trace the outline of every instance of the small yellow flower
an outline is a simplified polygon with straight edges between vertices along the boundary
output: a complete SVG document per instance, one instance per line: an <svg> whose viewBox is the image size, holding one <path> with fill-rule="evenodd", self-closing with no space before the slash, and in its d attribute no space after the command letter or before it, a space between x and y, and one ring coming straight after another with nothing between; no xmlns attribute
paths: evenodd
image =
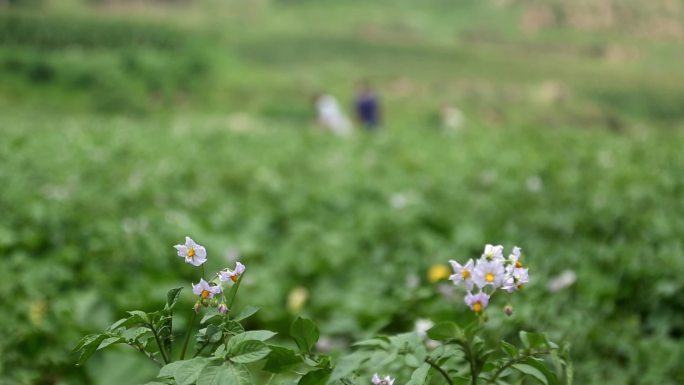
<svg viewBox="0 0 684 385"><path fill-rule="evenodd" d="M434 283L441 280L448 279L450 276L451 271L446 265L440 264L436 264L431 266L428 272L428 278L431 283Z"/></svg>
<svg viewBox="0 0 684 385"><path fill-rule="evenodd" d="M287 307L290 312L296 313L303 308L309 297L309 293L307 289L303 287L296 287L289 293L287 303Z"/></svg>
<svg viewBox="0 0 684 385"><path fill-rule="evenodd" d="M37 326L41 324L46 314L48 309L47 304L45 301L40 300L35 302L30 305L29 312L29 319L33 325Z"/></svg>

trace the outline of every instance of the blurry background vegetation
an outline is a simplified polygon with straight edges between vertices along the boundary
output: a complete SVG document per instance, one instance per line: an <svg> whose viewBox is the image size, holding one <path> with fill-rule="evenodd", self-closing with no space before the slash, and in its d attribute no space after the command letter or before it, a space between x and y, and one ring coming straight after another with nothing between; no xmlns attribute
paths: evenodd
<svg viewBox="0 0 684 385"><path fill-rule="evenodd" d="M522 246L534 282L512 299L516 315L508 320L493 307L489 337L514 341L517 329L549 331L553 338L572 342L577 384L684 384L684 214L684 133L684 2L680 0L392 0L256 0L232 1L0 0L0 275L0 384L117 384L143 382L155 371L127 351L102 354L80 369L67 354L82 334L98 330L133 308L151 309L162 303L166 289L198 279L170 247L189 235L208 248L210 269L232 266L236 254L249 268L239 306L249 303L263 308L253 325L285 332L292 317L302 313L318 321L330 349L343 352L351 341L375 334L411 331L416 318L465 320L469 313L447 281L430 281L430 266L477 256L485 242ZM312 96L320 91L334 94L349 108L356 81L369 78L381 96L386 119L381 133L340 139L313 129ZM442 105L456 105L466 116L465 128L451 135L439 131L438 112ZM547 287L552 277L568 269L577 273L577 284L552 294ZM192 305L187 289L184 306Z"/></svg>

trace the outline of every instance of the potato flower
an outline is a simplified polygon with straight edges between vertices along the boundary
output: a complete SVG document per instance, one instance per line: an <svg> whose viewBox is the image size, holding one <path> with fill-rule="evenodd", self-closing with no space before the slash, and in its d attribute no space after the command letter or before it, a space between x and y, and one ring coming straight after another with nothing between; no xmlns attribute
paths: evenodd
<svg viewBox="0 0 684 385"><path fill-rule="evenodd" d="M212 286L207 282L203 279L200 279L200 281L197 285L193 284L193 293L199 296L203 299L211 299L215 295L221 293L221 286Z"/></svg>
<svg viewBox="0 0 684 385"><path fill-rule="evenodd" d="M488 306L489 300L489 295L483 292L480 292L474 295L470 292L468 292L464 299L465 303L470 307L470 309L477 313L481 312Z"/></svg>
<svg viewBox="0 0 684 385"><path fill-rule="evenodd" d="M393 385L393 384L395 380L389 376L385 376L384 378L380 378L380 376L376 373L375 373L372 378L372 384L375 385Z"/></svg>
<svg viewBox="0 0 684 385"><path fill-rule="evenodd" d="M177 250L178 256L179 256L185 259L186 263L192 264L194 266L199 266L203 264L207 260L206 253L206 249L202 246L194 242L191 238L186 236L185 239L185 244L181 245L176 245L173 247Z"/></svg>
<svg viewBox="0 0 684 385"><path fill-rule="evenodd" d="M229 269L225 269L219 272L219 277L220 281L224 282L230 280L236 282L241 274L243 274L246 269L245 265L239 262L236 262L236 268L232 271Z"/></svg>
<svg viewBox="0 0 684 385"><path fill-rule="evenodd" d="M504 262L503 249L503 245L498 245L494 246L490 244L487 244L481 257L483 259L489 262Z"/></svg>
<svg viewBox="0 0 684 385"><path fill-rule="evenodd" d="M510 293L522 288L524 284L529 282L528 268L518 268L516 264L507 266L506 271L506 277L503 284L502 288Z"/></svg>
<svg viewBox="0 0 684 385"><path fill-rule="evenodd" d="M465 287L468 291L472 290L473 285L472 274L474 266L474 261L471 259L466 262L466 265L462 265L457 262L453 260L449 261L455 273L449 277L452 282L457 285L464 282Z"/></svg>
<svg viewBox="0 0 684 385"><path fill-rule="evenodd" d="M487 262L480 260L476 265L473 274L473 282L481 289L488 285L492 285L495 289L501 286L505 277L505 269L502 261L497 261Z"/></svg>

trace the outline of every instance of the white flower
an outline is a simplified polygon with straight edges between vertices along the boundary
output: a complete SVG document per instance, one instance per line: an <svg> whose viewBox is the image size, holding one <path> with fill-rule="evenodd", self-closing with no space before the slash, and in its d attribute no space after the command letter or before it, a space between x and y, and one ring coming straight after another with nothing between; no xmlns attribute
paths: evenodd
<svg viewBox="0 0 684 385"><path fill-rule="evenodd" d="M489 295L483 292L480 292L474 295L472 293L468 292L463 301L470 307L470 309L477 313L482 312L488 305L489 299Z"/></svg>
<svg viewBox="0 0 684 385"><path fill-rule="evenodd" d="M547 287L550 292L557 292L574 284L577 280L577 276L575 272L571 270L565 270L559 275L551 279Z"/></svg>
<svg viewBox="0 0 684 385"><path fill-rule="evenodd" d="M521 288L525 284L529 282L528 268L522 268L516 267L518 264L515 264L507 266L506 271L506 276L503 285L503 289L510 293L511 293Z"/></svg>
<svg viewBox="0 0 684 385"><path fill-rule="evenodd" d="M202 246L194 242L191 238L186 236L184 245L176 245L173 247L177 250L178 256L185 258L186 263L192 264L194 266L199 266L203 264L207 260L206 253L206 249Z"/></svg>
<svg viewBox="0 0 684 385"><path fill-rule="evenodd" d="M419 337L424 338L428 337L427 336L427 331L432 328L434 324L431 320L427 319L418 319L415 323L415 331Z"/></svg>
<svg viewBox="0 0 684 385"><path fill-rule="evenodd" d="M241 263L236 261L236 266L234 270L226 269L219 272L219 279L223 282L230 280L236 283L241 273L242 275L247 268Z"/></svg>
<svg viewBox="0 0 684 385"><path fill-rule="evenodd" d="M193 284L193 293L199 296L203 299L210 299L215 295L221 293L221 286L212 286L202 278L198 284Z"/></svg>
<svg viewBox="0 0 684 385"><path fill-rule="evenodd" d="M455 273L449 277L452 282L457 285L462 282L465 286L468 291L472 290L473 284L472 278L472 274L474 266L474 261L471 259L466 262L466 265L461 265L457 262L453 260L449 261Z"/></svg>
<svg viewBox="0 0 684 385"><path fill-rule="evenodd" d="M483 288L488 285L492 285L495 289L501 286L505 277L505 271L503 261L491 262L487 262L479 260L473 272L473 281L479 288Z"/></svg>
<svg viewBox="0 0 684 385"><path fill-rule="evenodd" d="M375 385L393 385L393 384L395 380L389 376L385 376L385 377L381 379L377 373L375 373L372 378L372 384Z"/></svg>
<svg viewBox="0 0 684 385"><path fill-rule="evenodd" d="M487 244L481 257L489 262L498 261L504 262L503 251L503 246L499 245L494 246L490 244Z"/></svg>

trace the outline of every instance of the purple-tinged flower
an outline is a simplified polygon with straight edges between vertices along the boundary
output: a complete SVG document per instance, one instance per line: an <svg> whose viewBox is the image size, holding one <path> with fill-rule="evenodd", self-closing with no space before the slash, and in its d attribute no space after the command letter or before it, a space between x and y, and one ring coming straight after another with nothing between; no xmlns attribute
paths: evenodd
<svg viewBox="0 0 684 385"><path fill-rule="evenodd" d="M198 284L193 284L193 293L199 296L203 299L210 299L215 295L221 293L221 286L212 286L202 278Z"/></svg>
<svg viewBox="0 0 684 385"><path fill-rule="evenodd" d="M472 259L469 259L465 265L461 265L457 262L453 260L449 261L455 273L448 278L456 285L463 283L468 291L472 290L473 285L472 274L474 267L474 263Z"/></svg>
<svg viewBox="0 0 684 385"><path fill-rule="evenodd" d="M493 246L495 245L487 244L481 257L485 260L489 262L499 261L502 262L504 261L503 252L503 246L499 245Z"/></svg>
<svg viewBox="0 0 684 385"><path fill-rule="evenodd" d="M239 262L236 262L236 266L234 270L226 269L219 272L219 279L223 282L230 280L236 282L241 274L243 274L246 269L245 265Z"/></svg>
<svg viewBox="0 0 684 385"><path fill-rule="evenodd" d="M173 247L177 250L178 256L183 257L187 263L191 264L194 266L199 266L203 264L207 260L206 253L206 249L202 246L194 242L191 238L186 236L185 239L185 244L181 245L176 245Z"/></svg>
<svg viewBox="0 0 684 385"><path fill-rule="evenodd" d="M478 293L473 295L472 293L468 292L464 299L465 303L469 306L471 310L477 313L481 312L488 306L489 300L489 295L483 292Z"/></svg>
<svg viewBox="0 0 684 385"><path fill-rule="evenodd" d="M473 282L481 289L488 285L492 285L495 289L501 286L504 280L505 274L505 269L502 261L487 262L483 261L479 261L476 266L473 272Z"/></svg>
<svg viewBox="0 0 684 385"><path fill-rule="evenodd" d="M380 378L380 376L376 373L375 373L372 378L372 384L375 385L393 385L393 384L395 380L389 376L385 376L384 378Z"/></svg>
<svg viewBox="0 0 684 385"><path fill-rule="evenodd" d="M220 303L222 304L219 304L217 309L219 314L225 315L228 311L228 307L224 303Z"/></svg>
<svg viewBox="0 0 684 385"><path fill-rule="evenodd" d="M506 269L506 275L503 284L502 288L508 292L511 293L523 287L523 285L529 282L529 276L527 268L520 268L514 267L517 265L509 265Z"/></svg>
<svg viewBox="0 0 684 385"><path fill-rule="evenodd" d="M522 268L523 266L521 260L520 262L521 253L521 249L517 246L513 248L512 252L509 256L507 262L508 263L516 268Z"/></svg>

